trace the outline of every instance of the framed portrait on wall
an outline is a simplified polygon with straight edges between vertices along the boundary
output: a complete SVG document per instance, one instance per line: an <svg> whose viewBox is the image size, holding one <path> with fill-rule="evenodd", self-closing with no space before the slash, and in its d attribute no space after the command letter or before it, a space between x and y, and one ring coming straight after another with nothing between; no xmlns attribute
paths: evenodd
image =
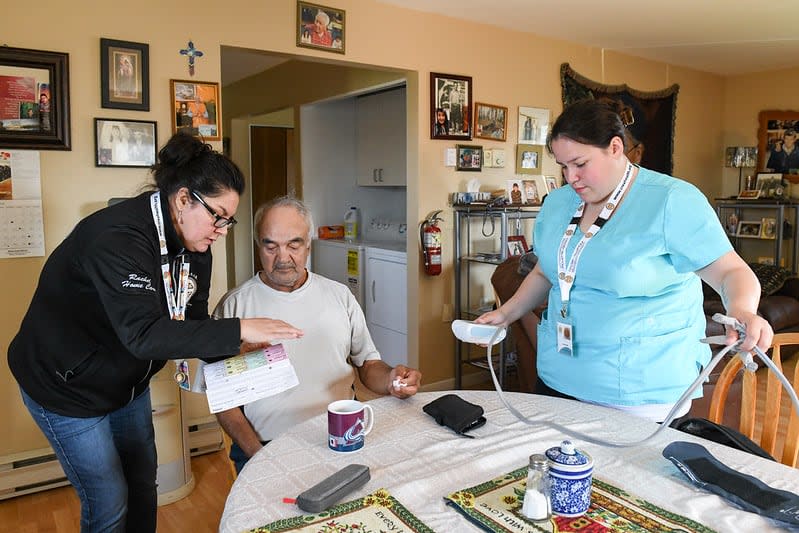
<svg viewBox="0 0 799 533"><path fill-rule="evenodd" d="M153 121L129 120L121 120L102 118L94 118L95 132L95 167L141 167L148 168L155 163L157 147L157 123Z"/></svg>
<svg viewBox="0 0 799 533"><path fill-rule="evenodd" d="M0 131L0 144L3 148L39 150L71 150L69 80L69 55L65 53L8 47L2 46L0 50Z"/></svg>
<svg viewBox="0 0 799 533"><path fill-rule="evenodd" d="M100 38L101 104L103 108L110 108L143 111L149 111L149 48L148 44Z"/></svg>
<svg viewBox="0 0 799 533"><path fill-rule="evenodd" d="M483 151L482 146L476 145L457 145L456 166L456 170L461 171L481 171L483 158Z"/></svg>
<svg viewBox="0 0 799 533"><path fill-rule="evenodd" d="M758 161L757 171L762 172L780 173L786 175L792 175L792 181L799 178L799 111L782 111L770 110L759 112L758 147L757 151Z"/></svg>
<svg viewBox="0 0 799 533"><path fill-rule="evenodd" d="M475 104L474 121L474 137L492 140L502 141L506 141L507 117L508 109L505 107L476 102Z"/></svg>
<svg viewBox="0 0 799 533"><path fill-rule="evenodd" d="M537 144L542 145L546 144L546 139L549 132L550 124L550 113L549 109L520 106L518 116L518 135L517 139L519 144Z"/></svg>
<svg viewBox="0 0 799 533"><path fill-rule="evenodd" d="M540 145L522 144L518 144L516 158L516 174L541 174L542 170L543 147Z"/></svg>
<svg viewBox="0 0 799 533"><path fill-rule="evenodd" d="M172 111L171 115L172 123L172 133L183 131L199 137L206 141L218 141L222 139L221 128L221 114L219 92L219 84L214 82L202 82L187 80L174 80L170 81L170 88Z"/></svg>
<svg viewBox="0 0 799 533"><path fill-rule="evenodd" d="M431 73L430 78L430 86L431 92L430 109L431 139L471 140L472 136L471 122L472 96L473 89L471 77L447 74Z"/></svg>
<svg viewBox="0 0 799 533"><path fill-rule="evenodd" d="M306 2L297 1L297 27L296 46L323 50L345 54L345 36L346 14L344 10Z"/></svg>

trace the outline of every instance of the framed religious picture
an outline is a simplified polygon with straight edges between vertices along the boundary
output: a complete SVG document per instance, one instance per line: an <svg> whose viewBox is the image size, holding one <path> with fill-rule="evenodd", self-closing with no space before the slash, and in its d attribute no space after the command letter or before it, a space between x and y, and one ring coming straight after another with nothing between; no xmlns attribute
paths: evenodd
<svg viewBox="0 0 799 533"><path fill-rule="evenodd" d="M761 219L761 238L766 239L776 239L776 218L770 217L766 217Z"/></svg>
<svg viewBox="0 0 799 533"><path fill-rule="evenodd" d="M296 42L297 46L317 49L344 54L345 50L345 35L346 15L344 10L305 2L297 1L297 15Z"/></svg>
<svg viewBox="0 0 799 533"><path fill-rule="evenodd" d="M474 137L492 140L502 141L506 140L507 119L508 109L505 107L475 102L474 123Z"/></svg>
<svg viewBox="0 0 799 533"><path fill-rule="evenodd" d="M430 109L431 139L471 140L472 136L471 122L472 96L473 89L471 77L447 74L430 73L430 88L431 92Z"/></svg>
<svg viewBox="0 0 799 533"><path fill-rule="evenodd" d="M508 252L510 256L519 256L527 253L528 249L527 243L525 237L522 235L514 235L512 236L508 236L508 240L507 244L508 248Z"/></svg>
<svg viewBox="0 0 799 533"><path fill-rule="evenodd" d="M541 174L543 151L543 146L539 145L522 144L518 144L516 152L516 174Z"/></svg>
<svg viewBox="0 0 799 533"><path fill-rule="evenodd" d="M461 171L481 171L483 156L483 150L481 146L475 145L457 145L456 162L456 170Z"/></svg>
<svg viewBox="0 0 799 533"><path fill-rule="evenodd" d="M792 176L791 181L799 180L799 146L797 142L799 138L799 111L781 111L771 110L759 112L758 147L757 153L758 157L757 171L762 172L778 173Z"/></svg>
<svg viewBox="0 0 799 533"><path fill-rule="evenodd" d="M174 80L170 81L172 133L183 131L201 137L204 141L218 141L222 140L221 127L221 114L219 92L219 84L214 82L203 82L188 80Z"/></svg>
<svg viewBox="0 0 799 533"><path fill-rule="evenodd" d="M65 53L17 48L2 46L0 50L0 131L0 146L7 149L52 150L71 150L69 82L69 55Z"/></svg>
<svg viewBox="0 0 799 533"><path fill-rule="evenodd" d="M121 120L102 118L94 118L95 132L95 167L142 167L147 168L155 164L157 147L157 123L153 121L129 120Z"/></svg>
<svg viewBox="0 0 799 533"><path fill-rule="evenodd" d="M149 111L149 48L148 44L100 38L101 104L103 108L109 108L142 111Z"/></svg>

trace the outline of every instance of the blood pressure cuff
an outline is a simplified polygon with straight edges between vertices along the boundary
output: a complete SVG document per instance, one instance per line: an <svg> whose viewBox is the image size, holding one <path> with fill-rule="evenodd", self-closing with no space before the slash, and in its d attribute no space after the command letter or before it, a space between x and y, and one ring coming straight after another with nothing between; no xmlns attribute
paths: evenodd
<svg viewBox="0 0 799 533"><path fill-rule="evenodd" d="M704 447L695 443L678 441L670 443L661 453L679 468L695 486L721 496L744 510L790 524L799 525L799 496L790 492L773 488L752 476L741 473L730 468L719 461Z"/></svg>
<svg viewBox="0 0 799 533"><path fill-rule="evenodd" d="M483 425L487 420L482 416L484 412L483 407L466 401L454 394L448 394L442 396L423 406L423 411L434 418L438 424L448 427L458 434L471 438L470 434L465 436L465 432Z"/></svg>

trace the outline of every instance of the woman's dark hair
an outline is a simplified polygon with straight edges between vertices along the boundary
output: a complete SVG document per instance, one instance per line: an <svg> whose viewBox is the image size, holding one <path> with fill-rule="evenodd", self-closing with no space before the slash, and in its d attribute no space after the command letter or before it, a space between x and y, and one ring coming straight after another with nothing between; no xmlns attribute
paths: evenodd
<svg viewBox="0 0 799 533"><path fill-rule="evenodd" d="M171 137L158 153L158 161L151 167L156 187L168 197L184 186L204 196L217 196L227 190L232 190L241 195L244 191L244 178L240 169L226 156L213 150L211 146L189 134L179 132Z"/></svg>
<svg viewBox="0 0 799 533"><path fill-rule="evenodd" d="M614 137L620 137L623 142L625 138L625 127L620 116L618 102L611 100L600 100L589 99L576 102L566 107L554 123L547 140L547 148L552 154L552 142L563 136L576 142L601 148L607 148Z"/></svg>

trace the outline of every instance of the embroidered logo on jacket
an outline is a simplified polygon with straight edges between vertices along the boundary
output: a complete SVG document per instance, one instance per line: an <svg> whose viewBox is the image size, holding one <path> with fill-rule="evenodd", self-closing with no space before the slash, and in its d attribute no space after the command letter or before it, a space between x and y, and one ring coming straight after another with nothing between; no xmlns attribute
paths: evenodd
<svg viewBox="0 0 799 533"><path fill-rule="evenodd" d="M127 288L148 290L156 293L156 289L152 285L151 278L138 274L130 273L121 283L122 287Z"/></svg>

